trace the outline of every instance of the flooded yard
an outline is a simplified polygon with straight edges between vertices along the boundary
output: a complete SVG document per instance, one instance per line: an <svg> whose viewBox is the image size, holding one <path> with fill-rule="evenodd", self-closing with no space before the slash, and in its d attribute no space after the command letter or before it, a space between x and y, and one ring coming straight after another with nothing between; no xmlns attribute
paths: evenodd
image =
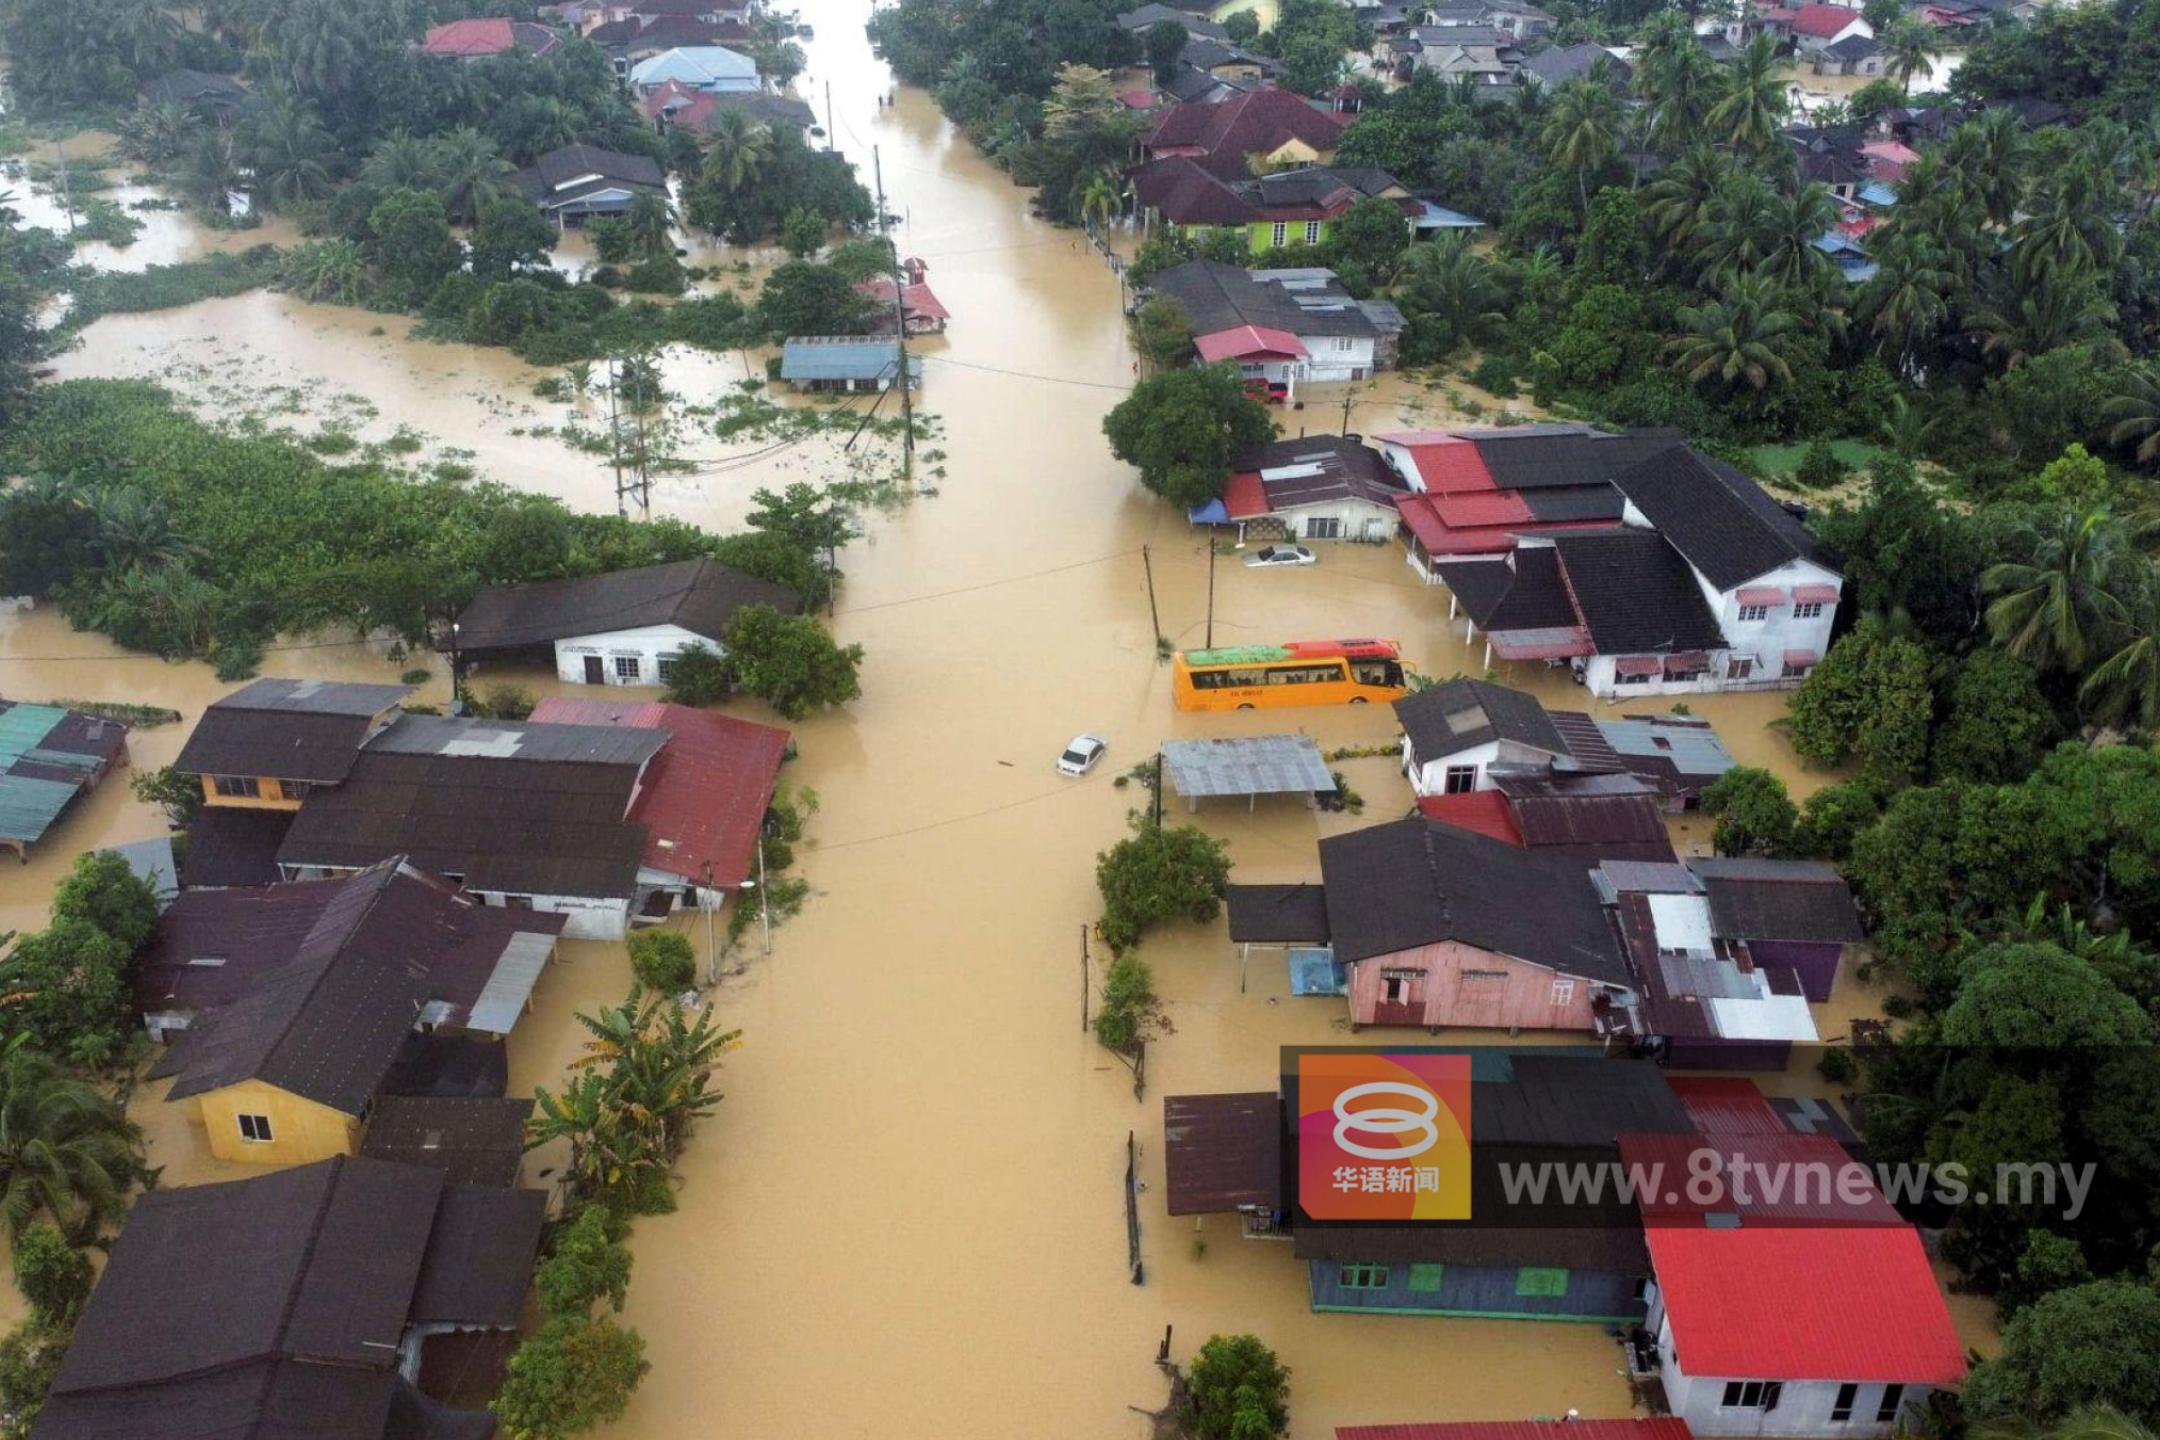
<svg viewBox="0 0 2160 1440"><path fill-rule="evenodd" d="M805 95L832 83L839 141L865 168L878 145L904 255L922 256L954 322L930 355L922 404L944 422L942 493L868 519L869 536L846 550L838 636L867 648L859 703L794 726L802 756L783 775L821 800L800 865L816 894L765 956L753 927L714 998L743 1041L720 1076L727 1100L687 1154L678 1213L639 1222L628 1318L646 1337L653 1369L611 1440L772 1436L1141 1437L1165 1387L1150 1361L1167 1325L1181 1361L1212 1331L1255 1331L1291 1366L1293 1435L1322 1440L1337 1423L1627 1413L1620 1349L1600 1326L1313 1314L1287 1245L1244 1241L1219 1217L1198 1229L1163 1212L1161 1096L1270 1086L1279 1045L1344 1040L1341 1003L1289 997L1279 961L1255 959L1244 986L1221 926L1177 928L1145 944L1174 1031L1150 1049L1147 1098L1081 1028L1080 932L1097 913L1092 867L1144 793L1113 781L1166 737L1308 731L1326 747L1387 745L1397 731L1384 707L1197 716L1174 711L1150 616L1181 646L1208 634L1208 543L1110 457L1099 421L1134 380L1115 276L1078 239L1032 220L1026 198L911 91L879 108L888 81L861 37L862 0L821 10ZM533 430L568 408L531 395L539 372L501 351L410 341L407 321L258 294L93 324L59 373L160 378L218 419L257 409L305 434L332 423L376 441L405 426L494 480L597 510L615 505L605 462ZM1396 547L1329 546L1313 568L1269 574L1223 559L1213 575L1217 643L1383 634L1435 675L1484 668ZM0 691L12 697L129 700L181 709L183 722L134 737L137 770L167 762L220 685L205 667L130 655L43 612L0 618ZM1317 837L1404 813L1411 796L1389 760L1344 762L1364 815L1319 815L1291 803L1203 809L1197 820L1229 842L1244 881L1317 877ZM570 943L512 1042L514 1089L553 1082L579 1043L572 1013L619 998L629 975L619 946ZM756 445L705 438L686 451L708 468L659 481L655 512L732 527L757 487L838 475L838 451L820 441L728 466ZM159 815L107 783L25 868L0 865L0 929L41 925L52 885L79 849L160 832ZM1803 773L1777 730L1784 695L1690 697L1743 762L1771 766L1801 795L1833 777ZM334 637L294 637L267 658L264 673L388 681L409 663ZM1353 397L1353 429L1469 419L1440 389L1388 377ZM138 1103L170 1182L216 1178L184 1123L147 1091ZM742 356L671 356L673 386L704 403L761 365ZM1142 1146L1144 1286L1129 1283L1121 1188L1128 1131ZM1051 760L1080 729L1108 737L1109 760L1086 780L1060 780ZM1597 708L1563 673L1523 666L1499 676L1563 707ZM1284 426L1334 431L1343 394L1322 387ZM1849 977L1821 1023L1833 1035L1874 997ZM552 677L483 669L478 688L506 678L550 694Z"/></svg>

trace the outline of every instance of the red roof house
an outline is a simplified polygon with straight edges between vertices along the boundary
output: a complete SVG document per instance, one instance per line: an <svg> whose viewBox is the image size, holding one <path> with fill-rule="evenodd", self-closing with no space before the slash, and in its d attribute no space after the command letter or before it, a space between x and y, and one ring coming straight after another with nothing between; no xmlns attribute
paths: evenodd
<svg viewBox="0 0 2160 1440"><path fill-rule="evenodd" d="M1210 363L1224 361L1257 364L1307 358L1307 349L1296 336L1281 330L1251 325L1242 325L1196 337L1194 342L1203 360Z"/></svg>
<svg viewBox="0 0 2160 1440"><path fill-rule="evenodd" d="M1250 157L1273 154L1294 140L1324 159L1333 153L1354 116L1321 109L1291 91L1266 86L1216 103L1179 104L1164 112L1141 145L1144 158L1188 157L1222 178L1244 178L1251 173Z"/></svg>
<svg viewBox="0 0 2160 1440"><path fill-rule="evenodd" d="M458 20L435 26L427 31L420 48L423 53L443 58L476 59L503 54L513 50L523 50L536 56L546 55L557 47L559 39L554 31L537 24L495 18Z"/></svg>
<svg viewBox="0 0 2160 1440"><path fill-rule="evenodd" d="M1856 33L1872 36L1872 30L1858 10L1827 3L1809 3L1794 9L1790 15L1790 28L1796 37L1828 42L1837 39L1855 26L1859 27Z"/></svg>
<svg viewBox="0 0 2160 1440"><path fill-rule="evenodd" d="M678 878L682 883L726 891L755 876L757 837L773 796L789 736L787 731L685 706L653 702L624 704L606 700L547 698L533 711L532 721L663 730L669 741L649 763L644 783L626 818L646 831L645 867Z"/></svg>
<svg viewBox="0 0 2160 1440"><path fill-rule="evenodd" d="M925 283L918 280L907 284L902 292L901 304L906 331L912 335L942 332L950 317L948 310ZM855 289L879 307L871 319L880 332L890 330L895 284L890 277L874 276L856 284Z"/></svg>

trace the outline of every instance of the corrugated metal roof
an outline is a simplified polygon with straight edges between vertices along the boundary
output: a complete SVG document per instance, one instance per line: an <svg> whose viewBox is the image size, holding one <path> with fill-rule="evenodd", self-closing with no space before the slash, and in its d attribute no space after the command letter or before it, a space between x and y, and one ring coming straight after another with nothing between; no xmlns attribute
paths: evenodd
<svg viewBox="0 0 2160 1440"><path fill-rule="evenodd" d="M108 847L108 852L120 856L128 865L131 872L148 883L161 906L170 901L178 892L177 866L171 836L162 836Z"/></svg>
<svg viewBox="0 0 2160 1440"><path fill-rule="evenodd" d="M1672 1076L1668 1082L1702 1136L1718 1137L1779 1135L1791 1129L1772 1107L1755 1082L1745 1078Z"/></svg>
<svg viewBox="0 0 2160 1440"><path fill-rule="evenodd" d="M1650 717L1597 720L1598 729L1612 748L1622 756L1668 760L1679 774L1694 776L1717 776L1733 768L1736 762L1712 728L1706 724L1670 722Z"/></svg>
<svg viewBox="0 0 2160 1440"><path fill-rule="evenodd" d="M466 1026L471 1030L498 1035L511 1033L556 946L554 934L518 932L512 934L473 1007Z"/></svg>
<svg viewBox="0 0 2160 1440"><path fill-rule="evenodd" d="M1168 1214L1175 1215L1221 1213L1247 1206L1277 1207L1282 1201L1280 1100L1272 1091L1164 1097L1164 1151Z"/></svg>
<svg viewBox="0 0 2160 1440"><path fill-rule="evenodd" d="M897 373L900 347L896 340L867 337L816 336L787 338L783 346L781 378L791 381L812 380L862 380L889 379ZM911 356L910 372L919 372L919 360Z"/></svg>
<svg viewBox="0 0 2160 1440"><path fill-rule="evenodd" d="M1190 798L1230 795L1244 796L1335 791L1336 785L1314 740L1300 735L1163 741L1161 748L1165 767L1177 793Z"/></svg>

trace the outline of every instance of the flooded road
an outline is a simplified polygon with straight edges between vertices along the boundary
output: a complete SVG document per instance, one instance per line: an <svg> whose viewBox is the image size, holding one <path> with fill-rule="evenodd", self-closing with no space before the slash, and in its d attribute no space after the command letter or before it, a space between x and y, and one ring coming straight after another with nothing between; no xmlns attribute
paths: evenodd
<svg viewBox="0 0 2160 1440"><path fill-rule="evenodd" d="M1208 633L1208 545L1109 456L1099 422L1134 379L1115 276L1074 237L1031 220L1026 198L914 93L878 107L889 82L862 39L863 0L821 5L805 95L832 83L839 141L865 168L877 144L904 254L922 256L953 325L932 347L922 403L944 421L942 493L869 520L870 535L841 555L848 578L835 629L868 651L857 705L794 726L802 753L784 778L821 798L799 868L817 892L764 958L753 929L715 1000L744 1041L721 1073L727 1100L686 1156L678 1213L639 1222L628 1319L645 1334L654 1368L610 1440L730 1440L769 1436L1142 1437L1165 1386L1150 1362L1166 1325L1182 1362L1210 1332L1253 1330L1291 1367L1293 1435L1322 1440L1337 1423L1627 1413L1620 1351L1599 1326L1311 1314L1301 1267L1280 1243L1243 1241L1219 1216L1197 1230L1163 1213L1161 1096L1272 1086L1279 1045L1343 1040L1341 1003L1289 998L1280 965L1255 959L1244 987L1221 925L1177 927L1144 945L1173 1030L1150 1049L1147 1098L1081 1028L1079 934L1097 912L1093 857L1119 837L1142 792L1112 783L1165 737L1308 730L1326 747L1387 745L1396 731L1384 707L1191 717L1173 711L1150 620L1149 566L1163 631L1187 645ZM60 373L159 377L216 414L259 406L304 433L339 424L370 440L409 426L489 477L592 509L614 508L612 478L600 460L543 435L569 409L531 396L538 372L500 351L408 341L404 320L253 295L93 324ZM1213 629L1218 643L1386 634L1432 674L1482 669L1394 547L1337 546L1291 574L1217 566ZM180 708L184 722L135 737L137 769L168 760L219 685L206 668L128 656L44 613L0 621L0 691L13 697L126 699ZM1204 810L1196 819L1229 842L1243 881L1317 877L1316 838L1404 813L1411 797L1389 760L1344 762L1365 814L1321 816L1290 803ZM619 946L577 944L548 975L511 1045L516 1088L554 1081L576 1049L573 1012L618 999L628 975ZM157 814L108 783L27 869L0 868L0 926L40 924L51 886L76 849L157 832ZM836 474L836 451L813 443L759 461L659 481L656 511L732 526L758 486ZM1772 722L1785 696L1690 697L1737 754L1812 790ZM1468 420L1448 391L1391 379L1354 397L1354 428ZM373 647L298 639L269 657L264 673L384 680L401 670ZM1142 1145L1144 1286L1128 1282L1121 1187L1128 1131ZM185 1125L147 1095L156 1152L178 1182L212 1177ZM672 385L707 403L746 372L743 356L678 355ZM1109 738L1109 761L1083 781L1058 779L1053 756L1080 729ZM1536 666L1499 677L1576 709L1592 703L1564 678ZM1334 429L1341 391L1322 388L1285 426ZM756 445L707 439L694 453L710 461ZM550 692L548 678L484 670L476 686L507 678ZM1837 1003L1866 1009L1867 992L1848 984Z"/></svg>

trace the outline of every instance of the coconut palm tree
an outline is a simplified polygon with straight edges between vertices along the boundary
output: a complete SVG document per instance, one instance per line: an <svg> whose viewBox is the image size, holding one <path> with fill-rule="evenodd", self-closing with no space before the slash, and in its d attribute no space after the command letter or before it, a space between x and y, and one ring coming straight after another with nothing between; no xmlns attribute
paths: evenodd
<svg viewBox="0 0 2160 1440"><path fill-rule="evenodd" d="M2081 276L2110 268L2120 250L2120 236L2115 224L2117 190L2094 164L2080 160L2050 172L2035 185L2027 201L2028 215L2013 230L2013 260L2021 275L2028 280L2038 275Z"/></svg>
<svg viewBox="0 0 2160 1440"><path fill-rule="evenodd" d="M223 131L209 131L199 135L189 151L178 184L188 198L203 208L224 214L228 208L228 196L242 184L231 137Z"/></svg>
<svg viewBox="0 0 2160 1440"><path fill-rule="evenodd" d="M357 304L365 271L365 252L358 242L339 237L304 244L286 251L279 265L279 287L305 300Z"/></svg>
<svg viewBox="0 0 2160 1440"><path fill-rule="evenodd" d="M1467 341L1473 343L1505 320L1503 309L1506 297L1490 259L1474 251L1461 237L1450 238L1411 248L1398 291L1409 313L1427 319L1443 333L1445 349L1450 350Z"/></svg>
<svg viewBox="0 0 2160 1440"><path fill-rule="evenodd" d="M296 90L314 97L343 95L353 75L361 69L367 38L345 0L290 0L285 9L275 11L263 37L280 62L284 74Z"/></svg>
<svg viewBox="0 0 2160 1440"><path fill-rule="evenodd" d="M2160 377L2148 363L2123 372L2118 392L2106 402L2103 415L2110 423L2107 440L2118 446L2136 442L2135 457L2139 464L2151 464L2160 454Z"/></svg>
<svg viewBox="0 0 2160 1440"><path fill-rule="evenodd" d="M274 209L323 198L331 190L331 166L337 154L335 142L309 107L285 93L276 94L248 120L241 137L246 158L255 172L262 197Z"/></svg>
<svg viewBox="0 0 2160 1440"><path fill-rule="evenodd" d="M770 129L753 121L740 110L720 110L715 114L705 165L705 176L723 191L732 194L754 183L762 175L775 150Z"/></svg>
<svg viewBox="0 0 2160 1440"><path fill-rule="evenodd" d="M2050 529L2032 536L2032 561L1996 563L1981 574L1983 591L1993 597L1984 614L1991 634L2006 650L2039 668L2081 672L2102 635L2125 618L2125 577L2132 552L2120 525L2104 506L2081 511L2065 506Z"/></svg>
<svg viewBox="0 0 2160 1440"><path fill-rule="evenodd" d="M471 127L459 127L435 139L435 149L440 168L442 196L454 222L471 224L485 205L508 192L513 169L490 137Z"/></svg>
<svg viewBox="0 0 2160 1440"><path fill-rule="evenodd" d="M1574 173L1581 205L1587 213L1587 177L1616 157L1623 116L1620 99L1608 86L1588 78L1579 78L1560 86L1543 130L1543 142L1554 165Z"/></svg>
<svg viewBox="0 0 2160 1440"><path fill-rule="evenodd" d="M1860 320L1876 338L1880 352L1891 359L1898 372L1910 378L1916 371L1918 354L1946 325L1950 314L1947 297L1955 281L1932 242L1920 234L1898 234L1876 243L1870 249L1878 270L1863 287L1856 307Z"/></svg>
<svg viewBox="0 0 2160 1440"><path fill-rule="evenodd" d="M1915 18L1905 17L1890 26L1881 39L1885 72L1899 79L1904 92L1910 95L1913 77L1931 71L1934 62L1946 51L1935 28Z"/></svg>
<svg viewBox="0 0 2160 1440"><path fill-rule="evenodd" d="M1752 174L1743 172L1730 175L1714 196L1704 221L1694 235L1694 259L1703 278L1716 282L1756 273L1766 264L1776 242L1779 217L1779 199L1766 182Z"/></svg>
<svg viewBox="0 0 2160 1440"><path fill-rule="evenodd" d="M1664 169L1642 192L1641 212L1669 254L1691 249L1701 226L1706 222L1721 187L1733 173L1732 161L1723 153L1704 144L1689 149Z"/></svg>
<svg viewBox="0 0 2160 1440"><path fill-rule="evenodd" d="M2093 339L2104 348L2120 352L2120 343L2107 334L2107 328L2118 312L2090 275L2066 279L2051 278L2043 271L2040 279L2020 287L2008 280L1999 282L1965 315L1966 330L1982 340L1984 356L2000 360L2007 369L2016 369L2027 360L2063 346Z"/></svg>
<svg viewBox="0 0 2160 1440"><path fill-rule="evenodd" d="M2079 697L2093 718L2108 724L2128 718L2149 731L2160 723L2160 587L2148 577L2138 588L2119 627L2120 643L2090 673L2079 688Z"/></svg>
<svg viewBox="0 0 2160 1440"><path fill-rule="evenodd" d="M129 159L148 165L162 164L181 152L193 127L190 117L182 107L168 102L156 105L145 105L128 114L118 125L119 149Z"/></svg>
<svg viewBox="0 0 2160 1440"><path fill-rule="evenodd" d="M674 254L674 229L677 217L665 196L648 191L641 191L634 198L625 219L632 243L638 254L647 259Z"/></svg>
<svg viewBox="0 0 2160 1440"><path fill-rule="evenodd" d="M1767 250L1759 271L1790 290L1805 291L1817 288L1837 268L1815 243L1835 227L1838 213L1826 189L1816 185L1804 185L1777 200L1772 208Z"/></svg>
<svg viewBox="0 0 2160 1440"><path fill-rule="evenodd" d="M1917 461L1925 452L1936 429L1937 422L1905 395L1892 395L1889 413L1878 429L1878 440L1900 458L1909 461Z"/></svg>
<svg viewBox="0 0 2160 1440"><path fill-rule="evenodd" d="M361 165L358 177L363 183L385 191L403 189L425 192L438 190L444 177L441 158L433 141L399 129L378 141Z"/></svg>
<svg viewBox="0 0 2160 1440"><path fill-rule="evenodd" d="M1092 230L1105 225L1118 213L1122 204L1117 184L1108 173L1098 172L1089 178L1080 188L1077 209L1083 224Z"/></svg>
<svg viewBox="0 0 2160 1440"><path fill-rule="evenodd" d="M1796 317L1780 307L1775 290L1763 281L1744 278L1730 282L1721 298L1677 312L1682 332L1666 343L1680 369L1694 385L1714 382L1728 388L1739 384L1760 392L1774 382L1790 384L1790 366L1781 352L1781 343L1797 326Z"/></svg>
<svg viewBox="0 0 2160 1440"><path fill-rule="evenodd" d="M155 568L179 561L195 553L195 547L173 529L170 515L162 503L131 487L104 490L95 497L92 507L95 524L94 544L101 566L116 573L142 568Z"/></svg>
<svg viewBox="0 0 2160 1440"><path fill-rule="evenodd" d="M1768 153L1777 142L1790 105L1772 38L1767 34L1756 37L1725 70L1723 90L1704 116L1704 126L1711 140L1757 155Z"/></svg>
<svg viewBox="0 0 2160 1440"><path fill-rule="evenodd" d="M2014 110L1998 107L1954 128L1942 147L1942 161L1980 202L1990 224L2007 228L2016 214L2028 184L2034 142Z"/></svg>
<svg viewBox="0 0 2160 1440"><path fill-rule="evenodd" d="M16 1034L0 1053L0 1218L15 1236L41 1216L48 1216L75 1240L88 1241L103 1223L119 1219L125 1210L125 1193L141 1174L141 1136L121 1105L88 1082L67 1075L54 1060L27 1046L28 1035Z"/></svg>

